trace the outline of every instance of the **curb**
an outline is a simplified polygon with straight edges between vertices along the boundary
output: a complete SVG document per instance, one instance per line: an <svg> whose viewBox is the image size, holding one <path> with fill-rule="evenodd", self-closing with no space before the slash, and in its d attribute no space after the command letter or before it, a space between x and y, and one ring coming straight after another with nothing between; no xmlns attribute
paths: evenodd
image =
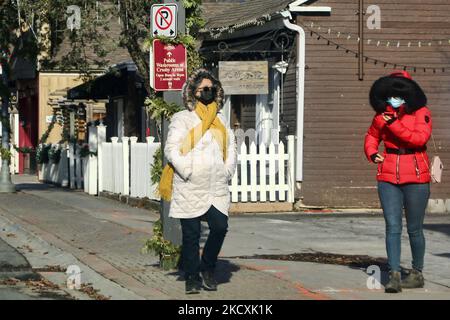
<svg viewBox="0 0 450 320"><path fill-rule="evenodd" d="M100 192L98 196L100 197L118 201L133 207L150 210L159 211L160 209L160 205L159 201L148 199L150 198L137 198L129 196L118 194L107 192Z"/></svg>

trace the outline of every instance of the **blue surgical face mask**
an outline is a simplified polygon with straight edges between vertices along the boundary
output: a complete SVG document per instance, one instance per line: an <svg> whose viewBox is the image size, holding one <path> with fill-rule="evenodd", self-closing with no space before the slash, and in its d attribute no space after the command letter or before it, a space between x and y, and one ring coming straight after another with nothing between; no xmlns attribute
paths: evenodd
<svg viewBox="0 0 450 320"><path fill-rule="evenodd" d="M397 97L392 97L387 100L387 102L394 108L398 108L402 105L405 104L405 100L401 98Z"/></svg>

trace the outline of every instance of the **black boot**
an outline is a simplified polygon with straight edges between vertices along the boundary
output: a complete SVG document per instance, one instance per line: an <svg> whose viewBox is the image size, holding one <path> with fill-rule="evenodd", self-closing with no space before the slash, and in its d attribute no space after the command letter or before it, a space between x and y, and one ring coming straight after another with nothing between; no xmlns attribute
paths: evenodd
<svg viewBox="0 0 450 320"><path fill-rule="evenodd" d="M411 270L407 277L402 281L402 287L405 288L409 289L418 288L423 288L424 286L424 278L421 272L417 270L413 269L414 270Z"/></svg>
<svg viewBox="0 0 450 320"><path fill-rule="evenodd" d="M202 286L202 281L199 275L188 275L190 276L186 276L185 287L185 293L188 294L196 294L200 293Z"/></svg>
<svg viewBox="0 0 450 320"><path fill-rule="evenodd" d="M388 283L386 284L385 288L385 292L388 293L397 293L402 292L401 281L401 276L400 272L391 271L390 274L390 279Z"/></svg>
<svg viewBox="0 0 450 320"><path fill-rule="evenodd" d="M203 284L204 288L208 291L217 291L217 282L214 277L214 272L210 271L203 271L202 274L203 280Z"/></svg>

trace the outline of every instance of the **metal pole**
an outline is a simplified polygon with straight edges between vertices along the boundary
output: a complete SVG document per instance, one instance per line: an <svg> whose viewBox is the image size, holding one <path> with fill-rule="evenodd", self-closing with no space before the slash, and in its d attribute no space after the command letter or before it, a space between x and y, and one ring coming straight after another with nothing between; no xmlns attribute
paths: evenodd
<svg viewBox="0 0 450 320"><path fill-rule="evenodd" d="M2 99L2 149L10 151L10 134L9 105L9 97L6 89L8 88L8 66L5 64L3 64L2 73L2 82L4 86L5 90ZM2 158L2 165L0 173L0 193L11 193L16 192L15 185L11 182L10 163L10 159L6 158L7 159Z"/></svg>
<svg viewBox="0 0 450 320"><path fill-rule="evenodd" d="M365 80L364 79L364 26L364 0L359 0L359 8L358 15L359 13L358 24L358 28L360 41L358 47L358 79L361 81Z"/></svg>
<svg viewBox="0 0 450 320"><path fill-rule="evenodd" d="M181 227L179 219L168 218L170 205L168 202L161 200L160 213L161 219L163 226L163 235L165 239L170 241L176 245L181 245L182 241L181 231ZM164 3L176 3L178 6L178 16L177 25L178 33L182 34L185 33L185 10L182 1L170 0L165 0ZM182 106L183 101L180 91L166 91L163 96L165 101L169 103L175 103ZM164 147L167 137L168 123L163 117L161 128L161 144L163 160L163 167L168 163L164 155Z"/></svg>

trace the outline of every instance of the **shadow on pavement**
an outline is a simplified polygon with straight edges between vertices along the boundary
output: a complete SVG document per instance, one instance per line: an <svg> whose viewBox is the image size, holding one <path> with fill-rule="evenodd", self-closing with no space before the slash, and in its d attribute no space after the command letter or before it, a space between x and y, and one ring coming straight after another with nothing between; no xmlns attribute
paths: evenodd
<svg viewBox="0 0 450 320"><path fill-rule="evenodd" d="M51 185L34 183L25 183L21 184L15 184L17 191L28 190L45 190L54 189L55 187Z"/></svg>
<svg viewBox="0 0 450 320"><path fill-rule="evenodd" d="M443 253L439 254L434 254L434 256L436 256L440 257L449 258L450 260L450 253Z"/></svg>
<svg viewBox="0 0 450 320"><path fill-rule="evenodd" d="M424 224L424 229L427 230L438 232L442 233L450 237L450 224Z"/></svg>
<svg viewBox="0 0 450 320"><path fill-rule="evenodd" d="M215 277L216 281L220 284L229 283L233 275L233 273L237 272L241 269L240 268L239 266L227 260L219 259L217 263L215 273ZM176 281L184 281L185 279L184 275L184 271L182 271L182 266L180 266L180 270L175 271L171 273L169 273L169 275L177 277Z"/></svg>
<svg viewBox="0 0 450 320"><path fill-rule="evenodd" d="M54 191L71 193L72 192L76 191L78 190L73 190L69 188L66 188L53 185L49 184L39 183L18 183L16 184L15 184L17 192L18 191Z"/></svg>

